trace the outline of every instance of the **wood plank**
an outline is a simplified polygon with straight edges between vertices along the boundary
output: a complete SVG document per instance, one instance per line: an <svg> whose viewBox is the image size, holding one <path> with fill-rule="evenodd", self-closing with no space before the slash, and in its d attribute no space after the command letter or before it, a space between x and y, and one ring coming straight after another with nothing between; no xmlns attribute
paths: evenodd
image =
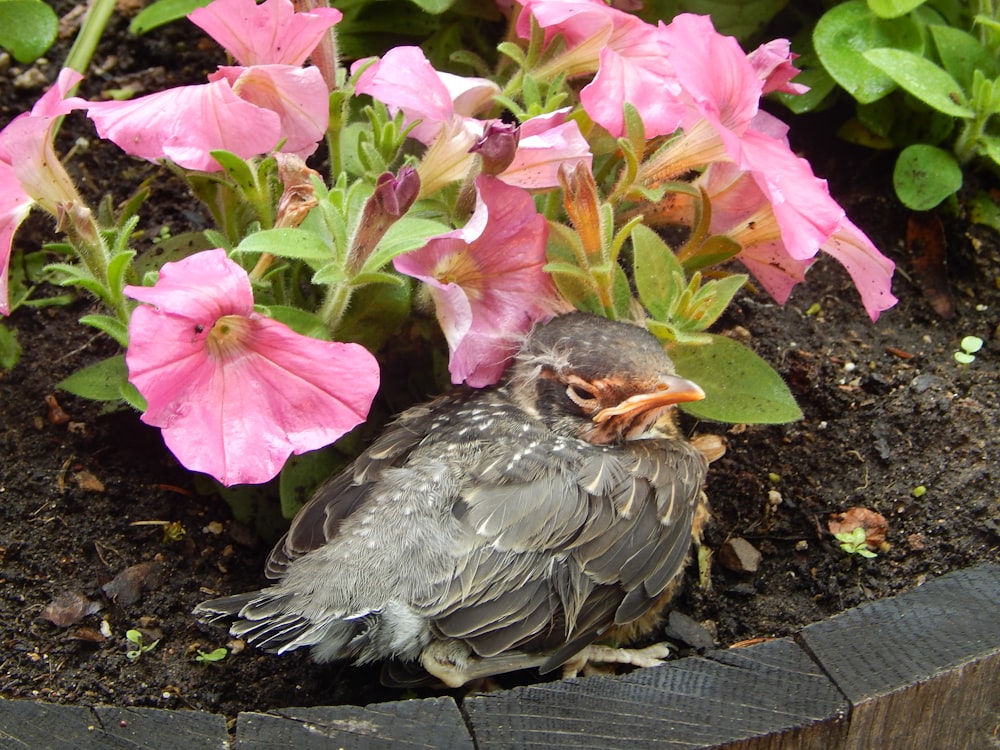
<svg viewBox="0 0 1000 750"><path fill-rule="evenodd" d="M176 711L148 708L89 707L72 705L62 705L20 700L0 700L0 746L8 750L118 750L194 750L198 748L226 750L229 740L224 716L197 711Z"/></svg>
<svg viewBox="0 0 1000 750"><path fill-rule="evenodd" d="M595 677L549 683L466 699L463 705L479 748L578 748L643 747L687 750L721 747L758 750L795 747L804 750L828 750L846 737L848 704L814 662L789 638L737 650L711 652L707 657L692 657L619 677Z"/></svg>
<svg viewBox="0 0 1000 750"><path fill-rule="evenodd" d="M997 747L1000 725L1000 566L982 566L936 578L909 592L849 610L830 619L806 627L798 636L852 703L850 728L845 749L870 748L910 750L917 747L957 750Z"/></svg>
<svg viewBox="0 0 1000 750"><path fill-rule="evenodd" d="M299 750L328 750L332 748L370 749L377 750L395 748L436 748L462 750L474 750L473 741L454 699L447 697L421 700L410 700L370 705L366 707L344 706L282 709L271 713L241 713L237 719L234 750L272 750L279 747L287 747Z"/></svg>

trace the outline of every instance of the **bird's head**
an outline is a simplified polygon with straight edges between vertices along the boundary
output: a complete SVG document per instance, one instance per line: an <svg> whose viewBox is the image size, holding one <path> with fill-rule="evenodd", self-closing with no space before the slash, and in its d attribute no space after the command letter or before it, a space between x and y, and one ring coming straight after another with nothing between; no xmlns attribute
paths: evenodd
<svg viewBox="0 0 1000 750"><path fill-rule="evenodd" d="M603 445L651 437L667 437L676 434L672 407L676 404L705 398L702 389L692 382L677 376L672 363L655 337L644 328L633 324L612 321L583 313L570 313L536 326L526 339L508 375L508 383L514 399L558 433Z"/></svg>

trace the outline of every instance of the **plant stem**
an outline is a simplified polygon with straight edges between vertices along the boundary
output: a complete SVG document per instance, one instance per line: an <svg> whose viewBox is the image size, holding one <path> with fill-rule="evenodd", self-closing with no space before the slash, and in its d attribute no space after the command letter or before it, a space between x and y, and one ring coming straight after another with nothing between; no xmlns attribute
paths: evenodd
<svg viewBox="0 0 1000 750"><path fill-rule="evenodd" d="M110 18L115 6L115 0L91 0L89 8L83 23L65 62L65 67L72 68L82 74L86 73L97 46Z"/></svg>

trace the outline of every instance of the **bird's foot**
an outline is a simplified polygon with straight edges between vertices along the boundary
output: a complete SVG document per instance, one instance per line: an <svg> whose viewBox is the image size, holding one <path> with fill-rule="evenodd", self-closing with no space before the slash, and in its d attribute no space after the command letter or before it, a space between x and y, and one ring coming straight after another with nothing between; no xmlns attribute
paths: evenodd
<svg viewBox="0 0 1000 750"><path fill-rule="evenodd" d="M434 641L423 650L420 657L421 664L426 671L450 688L460 687L472 681L506 673L540 666L544 660L543 656L513 651L490 657L475 656L463 641Z"/></svg>
<svg viewBox="0 0 1000 750"><path fill-rule="evenodd" d="M576 677L582 671L586 673L591 663L622 664L640 667L648 667L657 666L663 663L663 659L669 655L669 647L664 643L659 643L640 649L631 649L592 644L583 650L563 665L563 678Z"/></svg>

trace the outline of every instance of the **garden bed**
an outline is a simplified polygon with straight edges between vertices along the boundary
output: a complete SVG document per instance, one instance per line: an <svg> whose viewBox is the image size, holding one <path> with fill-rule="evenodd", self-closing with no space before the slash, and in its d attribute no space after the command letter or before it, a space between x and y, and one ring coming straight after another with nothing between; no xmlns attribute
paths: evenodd
<svg viewBox="0 0 1000 750"><path fill-rule="evenodd" d="M786 377L806 416L787 426L743 427L687 422L689 431L723 435L728 452L711 467L708 491L715 514L705 542L715 552L734 536L747 539L762 555L759 571L736 573L714 563L709 587L699 586L693 565L677 609L703 625L720 647L753 638L786 636L847 608L914 588L927 579L997 559L1000 542L1000 430L1000 240L992 230L943 215L954 316L946 320L933 310L904 240L910 215L892 198L891 158L837 142L829 127L838 118L821 115L792 121L791 137L854 220L899 267L893 289L901 301L872 326L845 274L831 263L819 263L783 308L758 291L746 290L716 327L747 342ZM9 321L25 351L16 367L0 376L0 645L0 697L74 704L196 709L226 715L296 706L366 705L405 697L378 685L378 669L313 664L304 652L276 658L248 648L215 663L196 662L197 653L228 644L224 629L198 625L189 612L202 599L259 587L268 544L233 519L219 496L197 494L191 476L175 463L155 431L126 409L110 412L55 389L61 378L116 351L112 342L75 322L92 307L82 298L66 306L18 310ZM215 53L201 57L194 30L182 42L167 36L105 40L83 94L95 98L102 89L136 83L142 91L201 80L216 64ZM58 143L64 153L77 137L90 138L69 164L87 190L113 183L118 201L157 170L96 141L82 115L72 115ZM889 519L888 547L871 560L845 554L827 532L828 515L854 506L870 508ZM162 230L204 222L194 199L170 186L153 191L136 246L147 251ZM63 628L42 617L46 607L69 596L96 610ZM43 89L4 87L0 123L27 108ZM17 234L15 246L30 251L52 238L49 223L35 215ZM952 357L965 335L979 335L987 344L970 366L959 366ZM128 629L138 629L154 648L129 659ZM147 521L179 522L184 538L165 542L163 527ZM537 682L537 674L520 674L499 681L505 687ZM103 587L127 570L133 586ZM52 62L38 69L51 82L59 68ZM52 395L67 419L53 409Z"/></svg>

